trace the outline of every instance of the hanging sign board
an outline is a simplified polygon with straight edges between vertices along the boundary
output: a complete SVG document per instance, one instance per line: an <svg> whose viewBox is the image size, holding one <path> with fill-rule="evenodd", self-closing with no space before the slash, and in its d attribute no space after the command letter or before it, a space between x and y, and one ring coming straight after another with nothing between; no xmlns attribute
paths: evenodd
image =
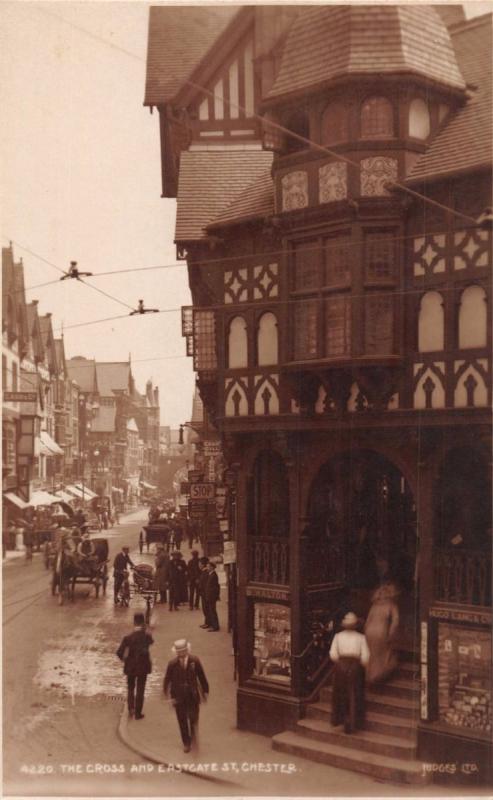
<svg viewBox="0 0 493 800"><path fill-rule="evenodd" d="M189 470L188 473L188 479L190 483L196 483L200 481L203 477L203 473L201 471L197 470Z"/></svg>
<svg viewBox="0 0 493 800"><path fill-rule="evenodd" d="M236 543L233 541L225 541L223 544L223 563L227 564L236 563Z"/></svg>
<svg viewBox="0 0 493 800"><path fill-rule="evenodd" d="M36 392L25 392L3 391L3 398L5 402L18 402L35 403L37 399L37 395Z"/></svg>
<svg viewBox="0 0 493 800"><path fill-rule="evenodd" d="M221 445L219 441L209 440L205 440L203 443L203 450L204 456L209 457L217 457L221 452Z"/></svg>
<svg viewBox="0 0 493 800"><path fill-rule="evenodd" d="M215 496L215 484L211 483L192 483L190 486L190 496L192 500L202 500L213 499Z"/></svg>

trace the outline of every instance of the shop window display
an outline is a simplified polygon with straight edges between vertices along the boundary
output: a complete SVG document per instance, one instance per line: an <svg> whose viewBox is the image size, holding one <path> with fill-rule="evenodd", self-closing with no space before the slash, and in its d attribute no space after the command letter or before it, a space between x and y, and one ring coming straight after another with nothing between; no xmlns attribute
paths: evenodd
<svg viewBox="0 0 493 800"><path fill-rule="evenodd" d="M438 637L439 653L439 721L452 726L466 728L481 734L491 735L492 725L491 698L491 660L492 654L491 633L486 631L471 630L457 626L446 624L440 624Z"/></svg>
<svg viewBox="0 0 493 800"><path fill-rule="evenodd" d="M282 683L289 683L291 675L290 646L291 639L290 620L290 608L276 604L255 603L254 608L254 676Z"/></svg>

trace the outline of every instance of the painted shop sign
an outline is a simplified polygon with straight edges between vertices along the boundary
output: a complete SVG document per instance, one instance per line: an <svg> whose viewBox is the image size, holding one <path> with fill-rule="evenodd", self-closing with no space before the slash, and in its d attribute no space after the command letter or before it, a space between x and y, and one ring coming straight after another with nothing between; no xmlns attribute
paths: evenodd
<svg viewBox="0 0 493 800"><path fill-rule="evenodd" d="M3 398L5 402L21 402L32 403L36 402L37 398L36 392L25 392L3 391Z"/></svg>
<svg viewBox="0 0 493 800"><path fill-rule="evenodd" d="M491 613L472 610L441 608L431 608L429 612L430 617L438 619L481 624L491 624Z"/></svg>
<svg viewBox="0 0 493 800"><path fill-rule="evenodd" d="M289 600L290 596L289 589L278 589L265 587L247 586L246 591L247 596L253 596L251 597L279 600Z"/></svg>

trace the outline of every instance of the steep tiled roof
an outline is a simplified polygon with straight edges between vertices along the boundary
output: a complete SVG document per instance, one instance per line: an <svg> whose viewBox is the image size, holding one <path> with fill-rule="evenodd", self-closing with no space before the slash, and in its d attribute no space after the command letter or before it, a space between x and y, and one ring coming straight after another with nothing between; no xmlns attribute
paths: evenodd
<svg viewBox="0 0 493 800"><path fill-rule="evenodd" d="M365 6L349 4L342 6L323 5L310 8L297 17L289 31L277 77L266 99L275 99L295 93L318 88L344 76L399 74L405 73L418 74L440 84L457 89L464 89L464 82L456 63L453 47L445 24L431 5L379 5Z"/></svg>
<svg viewBox="0 0 493 800"><path fill-rule="evenodd" d="M65 360L64 340L62 338L58 339L54 339L54 345L57 364L59 369L63 367Z"/></svg>
<svg viewBox="0 0 493 800"><path fill-rule="evenodd" d="M230 5L216 6L183 5L171 6L162 6L150 7L148 42L146 86L144 105L160 105L171 99L178 91L227 26L237 12L239 7Z"/></svg>
<svg viewBox="0 0 493 800"><path fill-rule="evenodd" d="M97 386L95 364L95 360L81 357L74 357L66 361L68 374L71 380L75 380L82 392L89 393L97 393Z"/></svg>
<svg viewBox="0 0 493 800"><path fill-rule="evenodd" d="M40 320L38 312L38 301L33 301L27 305L27 315L29 335L32 339L35 358L44 359L44 347L40 329Z"/></svg>
<svg viewBox="0 0 493 800"><path fill-rule="evenodd" d="M446 174L475 169L491 164L493 143L492 114L492 18L490 14L479 18L473 19L457 28L453 33L453 41L460 67L467 82L474 87L465 105L456 112L437 135L426 152L416 163L408 176L408 180L415 181L425 178L445 176Z"/></svg>
<svg viewBox="0 0 493 800"><path fill-rule="evenodd" d="M112 406L101 405L98 409L96 414L91 421L91 432L102 433L113 432L115 431L116 407Z"/></svg>
<svg viewBox="0 0 493 800"><path fill-rule="evenodd" d="M97 383L100 396L105 397L110 397L114 395L114 392L128 392L130 379L130 364L127 362L97 362L96 367Z"/></svg>
<svg viewBox="0 0 493 800"><path fill-rule="evenodd" d="M204 228L214 220L243 192L246 187L264 173L271 166L272 156L270 152L259 150L220 150L216 151L188 151L181 154L175 241L192 241L204 238Z"/></svg>
<svg viewBox="0 0 493 800"><path fill-rule="evenodd" d="M255 218L270 216L274 213L274 187L270 168L268 168L240 194L238 198L231 203L208 227L211 228L237 222Z"/></svg>

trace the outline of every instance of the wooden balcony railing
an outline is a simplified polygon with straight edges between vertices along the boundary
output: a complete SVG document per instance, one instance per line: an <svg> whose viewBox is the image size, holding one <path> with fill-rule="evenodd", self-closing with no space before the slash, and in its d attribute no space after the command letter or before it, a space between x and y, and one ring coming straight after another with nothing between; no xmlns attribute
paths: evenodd
<svg viewBox="0 0 493 800"><path fill-rule="evenodd" d="M452 550L438 550L435 554L435 599L451 603L461 603L469 605L486 606L491 605L491 582L492 578L491 567L491 554L482 551Z"/></svg>
<svg viewBox="0 0 493 800"><path fill-rule="evenodd" d="M289 585L289 546L287 542L274 537L251 537L248 543L248 550L249 568L248 575L249 581L281 585Z"/></svg>

